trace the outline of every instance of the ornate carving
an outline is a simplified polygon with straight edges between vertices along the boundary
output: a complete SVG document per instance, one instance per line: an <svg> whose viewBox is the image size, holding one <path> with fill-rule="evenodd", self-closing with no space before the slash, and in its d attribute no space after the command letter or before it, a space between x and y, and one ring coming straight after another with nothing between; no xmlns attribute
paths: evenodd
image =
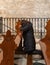
<svg viewBox="0 0 50 65"><path fill-rule="evenodd" d="M6 35L4 35L4 39L2 43L1 45L0 43L0 48L2 49L3 53L3 59L1 63L0 64L1 65L14 65L14 52L17 47L17 46L14 41L14 37L15 36L11 35L11 33L9 29L6 33Z"/></svg>
<svg viewBox="0 0 50 65"><path fill-rule="evenodd" d="M47 23L46 27L45 27L47 31L47 33L45 37L45 39L44 37L41 41L43 42L40 44L44 55L44 57L46 61L47 65L50 65L50 19Z"/></svg>

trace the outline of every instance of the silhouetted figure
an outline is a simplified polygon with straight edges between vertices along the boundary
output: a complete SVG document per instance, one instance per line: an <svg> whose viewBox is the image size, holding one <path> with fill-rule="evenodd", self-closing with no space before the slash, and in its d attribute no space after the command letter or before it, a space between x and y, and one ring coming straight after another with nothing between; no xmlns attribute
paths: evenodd
<svg viewBox="0 0 50 65"><path fill-rule="evenodd" d="M41 39L42 42L40 44L43 52L44 58L46 62L47 65L50 65L50 19L47 23L46 27L45 27L47 31L46 34L45 38Z"/></svg>
<svg viewBox="0 0 50 65"><path fill-rule="evenodd" d="M0 48L2 49L3 53L3 59L0 64L1 65L14 65L14 52L17 47L17 43L16 45L14 41L14 37L15 36L11 35L11 33L9 29L6 33L6 35L4 35L4 39L2 43L1 45L0 43Z"/></svg>

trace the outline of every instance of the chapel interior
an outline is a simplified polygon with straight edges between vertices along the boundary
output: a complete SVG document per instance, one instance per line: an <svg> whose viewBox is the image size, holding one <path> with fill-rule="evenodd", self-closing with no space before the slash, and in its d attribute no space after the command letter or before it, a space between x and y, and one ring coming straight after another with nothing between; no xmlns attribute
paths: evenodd
<svg viewBox="0 0 50 65"><path fill-rule="evenodd" d="M34 33L36 44L36 49L34 53L33 51L33 54L29 56L28 54L23 54L23 52L21 51L15 52L14 57L14 65L50 65L50 64L47 64L49 63L50 59L49 62L47 58L47 60L48 62L46 62L45 53L43 53L44 48L43 50L42 46L43 47L40 43L40 40L44 38L45 38L45 37L47 34L47 29L48 30L50 26L49 23L50 25L49 21L50 23L50 0L0 0L0 45L4 39L2 35L6 35L7 30L10 30L12 35L16 35L16 34L15 30L16 32L15 26L17 21L20 20L26 20L30 21L33 25ZM48 25L48 28L46 29L45 27ZM0 54L2 54L3 50L2 53L0 49ZM47 24L48 22L49 24ZM49 35L50 37L50 34ZM49 56L50 58L50 55Z"/></svg>

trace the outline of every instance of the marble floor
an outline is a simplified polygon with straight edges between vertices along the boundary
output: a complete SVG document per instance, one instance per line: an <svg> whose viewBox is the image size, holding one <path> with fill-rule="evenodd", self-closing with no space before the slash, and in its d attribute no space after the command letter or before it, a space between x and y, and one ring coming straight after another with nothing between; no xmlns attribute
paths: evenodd
<svg viewBox="0 0 50 65"><path fill-rule="evenodd" d="M28 55L14 55L15 59L14 60L14 65L28 65L26 64L27 62L27 58L26 60L27 56ZM41 57L37 55L33 55L33 58L32 65L46 65L45 60L40 58Z"/></svg>

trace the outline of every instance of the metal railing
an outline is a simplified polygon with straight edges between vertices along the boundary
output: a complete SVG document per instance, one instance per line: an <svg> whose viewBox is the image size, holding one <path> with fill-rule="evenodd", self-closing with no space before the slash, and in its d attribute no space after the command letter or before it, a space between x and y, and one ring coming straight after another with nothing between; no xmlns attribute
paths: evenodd
<svg viewBox="0 0 50 65"><path fill-rule="evenodd" d="M11 30L12 34L16 34L15 26L17 21L19 20L17 19L24 20L22 19L30 21L33 25L34 33L34 34L36 38L40 38L40 39L46 35L46 32L45 27L47 22L50 18L2 18L1 16L0 21L1 22L3 23L0 24L1 34L5 34L7 30ZM2 28L2 29L1 30L1 28Z"/></svg>

